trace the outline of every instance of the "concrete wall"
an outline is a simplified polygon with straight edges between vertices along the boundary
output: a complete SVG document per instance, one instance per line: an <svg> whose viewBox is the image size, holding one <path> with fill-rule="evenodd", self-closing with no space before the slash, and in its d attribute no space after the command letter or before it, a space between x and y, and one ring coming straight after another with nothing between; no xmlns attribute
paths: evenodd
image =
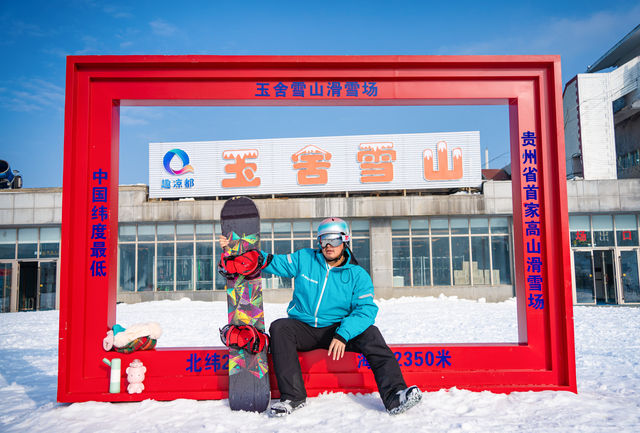
<svg viewBox="0 0 640 433"><path fill-rule="evenodd" d="M40 188L36 189L6 190L0 191L0 226L25 225L59 225L62 219L62 188Z"/></svg>

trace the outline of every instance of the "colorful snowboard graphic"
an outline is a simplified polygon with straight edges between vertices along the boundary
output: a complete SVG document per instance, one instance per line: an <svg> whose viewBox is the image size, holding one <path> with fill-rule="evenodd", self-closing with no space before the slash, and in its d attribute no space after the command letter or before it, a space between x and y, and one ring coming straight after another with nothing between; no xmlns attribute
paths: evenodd
<svg viewBox="0 0 640 433"><path fill-rule="evenodd" d="M270 390L266 349L256 355L246 350L229 348L229 402L232 410L240 410L262 412L266 410L270 401ZM244 197L237 197L227 201L221 210L221 220L222 232L229 240L229 246L222 255L239 255L249 250L260 250L260 219L258 211L252 200ZM228 323L236 325L252 325L261 331L265 331L261 278L259 274L254 278L249 280L241 275L227 281Z"/></svg>

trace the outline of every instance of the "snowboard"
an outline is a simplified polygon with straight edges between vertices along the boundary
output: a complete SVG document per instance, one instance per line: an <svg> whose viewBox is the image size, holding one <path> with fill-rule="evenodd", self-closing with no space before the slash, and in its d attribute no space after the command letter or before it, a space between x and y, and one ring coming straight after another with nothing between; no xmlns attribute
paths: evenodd
<svg viewBox="0 0 640 433"><path fill-rule="evenodd" d="M229 403L232 410L262 412L266 410L270 401L270 388L268 372L267 348L255 355L248 350L229 348ZM253 201L245 197L236 197L226 201L221 211L221 232L230 242L222 255L239 255L250 249L260 250L260 219L258 211ZM262 286L260 274L256 278L248 279L241 275L231 279L227 278L226 287L228 310L228 323L236 325L251 325L261 331L265 331Z"/></svg>

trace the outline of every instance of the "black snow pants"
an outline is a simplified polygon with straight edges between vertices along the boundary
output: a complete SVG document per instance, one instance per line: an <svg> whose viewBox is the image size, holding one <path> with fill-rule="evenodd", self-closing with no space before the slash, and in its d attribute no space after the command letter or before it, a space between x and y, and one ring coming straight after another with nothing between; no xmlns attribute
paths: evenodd
<svg viewBox="0 0 640 433"><path fill-rule="evenodd" d="M302 376L301 369L297 353L317 349L328 349L337 329L339 324L321 328L315 328L294 319L285 318L274 321L270 326L271 350L278 387L281 394L281 400L287 400L298 401L306 399L307 395ZM384 340L378 328L372 325L359 335L346 343L346 351L355 352L363 354L372 369L379 392L386 408L392 407L393 402L397 392L407 387L395 356Z"/></svg>

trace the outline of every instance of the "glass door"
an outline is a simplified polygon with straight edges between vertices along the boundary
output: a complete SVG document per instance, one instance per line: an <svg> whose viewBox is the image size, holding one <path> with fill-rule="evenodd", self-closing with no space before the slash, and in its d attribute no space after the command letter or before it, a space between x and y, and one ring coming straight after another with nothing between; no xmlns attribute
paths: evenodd
<svg viewBox="0 0 640 433"><path fill-rule="evenodd" d="M593 270L593 259L591 251L577 251L573 250L574 260L574 271L575 281L576 303L581 304L595 304L595 290Z"/></svg>
<svg viewBox="0 0 640 433"><path fill-rule="evenodd" d="M51 310L55 309L56 293L56 276L57 262L40 262L39 267L39 291L38 295L39 299L38 306L38 310Z"/></svg>
<svg viewBox="0 0 640 433"><path fill-rule="evenodd" d="M613 250L593 250L593 269L596 297L596 302L599 304L613 304L617 303L616 289L614 269Z"/></svg>
<svg viewBox="0 0 640 433"><path fill-rule="evenodd" d="M12 263L0 263L0 290L1 288L0 297L0 312L9 312L11 307L10 303L11 299L12 270Z"/></svg>
<svg viewBox="0 0 640 433"><path fill-rule="evenodd" d="M19 311L31 311L36 309L38 274L38 263L34 261L30 261L26 262L19 262L19 303L18 307Z"/></svg>
<svg viewBox="0 0 640 433"><path fill-rule="evenodd" d="M640 285L638 267L638 252L635 250L621 250L619 258L620 268L620 278L622 294L623 303L640 303Z"/></svg>

